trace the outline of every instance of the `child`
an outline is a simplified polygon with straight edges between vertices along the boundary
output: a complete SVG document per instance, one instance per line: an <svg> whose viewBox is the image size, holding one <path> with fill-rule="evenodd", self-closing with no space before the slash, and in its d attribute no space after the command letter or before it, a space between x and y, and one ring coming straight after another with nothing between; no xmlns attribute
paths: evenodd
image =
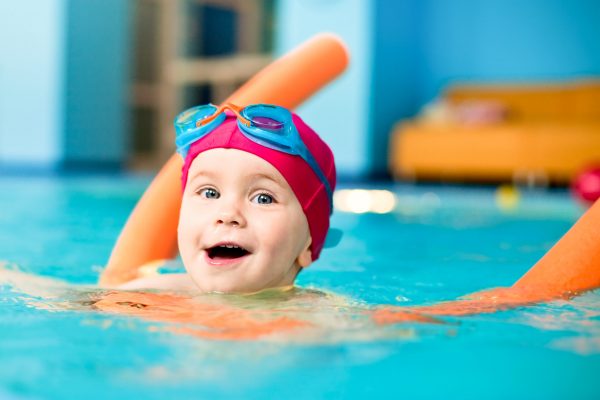
<svg viewBox="0 0 600 400"><path fill-rule="evenodd" d="M176 120L178 152L184 157L183 176L183 194L178 232L179 248L187 274L172 274L136 279L121 285L121 289L171 289L201 292L251 293L266 289L291 287L298 273L317 259L325 242L332 205L332 192L335 187L335 164L330 148L299 117L280 107L256 105L241 109L229 104L218 109L212 105L196 107L181 114ZM569 298L577 290L586 290L600 286L594 260L599 259L596 241L578 239L598 230L599 202L521 279L513 287L488 290L458 300L428 306L386 307L360 311L379 323L417 322L438 323L436 317L447 315L460 316L491 312L558 298ZM93 306L104 311L138 316L157 321L182 322L211 326L214 310L193 298L167 293L107 292ZM220 337L255 338L264 334L306 327L307 321L292 319L253 319L236 308L226 308L231 311L225 321L219 317ZM572 262L567 274L562 267L567 260ZM250 319L257 329L246 330ZM193 335L206 335L195 331Z"/></svg>
<svg viewBox="0 0 600 400"><path fill-rule="evenodd" d="M195 107L180 114L176 120L178 152L184 157L182 180L183 193L178 230L178 243L186 274L169 274L137 279L121 285L121 289L163 289L198 290L203 292L248 293L270 288L292 286L298 273L317 259L323 247L329 226L329 217L332 211L332 193L335 188L336 176L333 154L325 142L298 116L281 107L268 105L252 105L242 109L229 103L219 108L209 105Z"/></svg>

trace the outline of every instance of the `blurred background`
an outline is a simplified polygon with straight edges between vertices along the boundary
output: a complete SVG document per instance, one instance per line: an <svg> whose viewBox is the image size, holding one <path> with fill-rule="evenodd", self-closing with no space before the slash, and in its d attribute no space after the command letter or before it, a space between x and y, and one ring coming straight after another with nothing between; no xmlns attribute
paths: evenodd
<svg viewBox="0 0 600 400"><path fill-rule="evenodd" d="M178 112L194 104L222 101L263 66L322 30L338 34L347 44L351 54L351 65L344 75L301 106L298 111L333 147L341 180L386 179L469 182L526 182L532 184L568 184L581 170L600 163L600 2L596 0L197 0L22 0L0 2L0 173L15 174L73 171L157 171L174 151L172 121Z"/></svg>

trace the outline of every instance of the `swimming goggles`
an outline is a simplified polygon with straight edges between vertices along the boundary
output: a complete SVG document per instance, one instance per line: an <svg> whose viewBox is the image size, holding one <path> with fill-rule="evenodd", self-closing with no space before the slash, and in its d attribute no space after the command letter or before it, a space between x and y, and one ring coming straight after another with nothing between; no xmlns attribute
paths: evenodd
<svg viewBox="0 0 600 400"><path fill-rule="evenodd" d="M218 107L212 104L196 106L182 112L175 118L176 140L177 152L185 159L192 144L201 138L207 135L226 120L225 110L230 110L236 115L238 126L243 135L253 142L268 148L288 154L300 156L311 168L325 187L328 196L330 208L330 215L333 211L333 194L328 180L316 161L304 143L293 121L291 112L280 106L264 104L257 104L244 107L240 107L230 103L226 103Z"/></svg>

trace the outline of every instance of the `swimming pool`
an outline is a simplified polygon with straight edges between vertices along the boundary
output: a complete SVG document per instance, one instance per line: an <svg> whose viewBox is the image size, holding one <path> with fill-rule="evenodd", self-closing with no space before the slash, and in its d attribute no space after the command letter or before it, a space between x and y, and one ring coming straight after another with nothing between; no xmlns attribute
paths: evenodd
<svg viewBox="0 0 600 400"><path fill-rule="evenodd" d="M549 249L583 211L562 190L525 192L514 206L499 207L495 188L395 185L371 185L368 189L389 189L397 202L392 211L384 214L335 212L332 225L346 232L340 246L325 251L318 262L300 275L298 285L350 298L352 303L295 304L327 323L306 337L299 334L239 342L200 339L159 329L162 324L124 316L117 316L76 306L76 294L53 299L27 294L4 283L0 288L0 398L167 398L401 398L600 398L600 290L592 291L570 301L557 301L498 313L456 318L442 318L445 324L405 324L378 327L356 311L380 304L409 305L448 300L480 289L511 284ZM94 284L130 211L149 181L149 177L0 177L0 261L5 262L1 274L12 268L77 284ZM263 303L268 309L285 300L277 299ZM261 299L247 303L259 308ZM45 303L61 305L48 310Z"/></svg>

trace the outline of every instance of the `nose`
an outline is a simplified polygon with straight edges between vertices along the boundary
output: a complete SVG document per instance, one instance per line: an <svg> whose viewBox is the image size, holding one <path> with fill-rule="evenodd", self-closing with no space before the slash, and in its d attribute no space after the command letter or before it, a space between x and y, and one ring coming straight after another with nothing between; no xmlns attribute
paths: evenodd
<svg viewBox="0 0 600 400"><path fill-rule="evenodd" d="M246 226L246 220L241 209L240 205L235 201L223 201L222 206L217 215L215 221L217 225L221 225L235 227L242 227Z"/></svg>

